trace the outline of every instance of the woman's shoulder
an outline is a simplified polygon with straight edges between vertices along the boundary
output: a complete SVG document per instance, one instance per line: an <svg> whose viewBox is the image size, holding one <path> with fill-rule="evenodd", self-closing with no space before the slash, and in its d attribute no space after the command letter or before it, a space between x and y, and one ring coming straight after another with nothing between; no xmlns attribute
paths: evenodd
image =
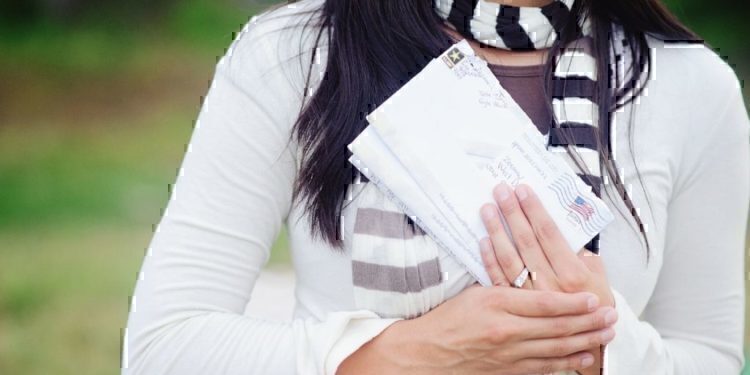
<svg viewBox="0 0 750 375"><path fill-rule="evenodd" d="M279 85L288 84L290 88L302 95L307 70L310 66L311 55L315 50L316 39L319 29L317 18L324 0L303 0L287 4L281 4L268 9L252 17L237 34L218 64L240 82L247 79L261 79L279 90Z"/></svg>
<svg viewBox="0 0 750 375"><path fill-rule="evenodd" d="M304 42L308 37L313 35L317 25L315 21L324 4L324 0L301 0L284 4L278 4L269 8L254 16L244 26L241 38L252 40L263 40L271 44L278 42ZM277 45L277 47L298 47L291 45Z"/></svg>
<svg viewBox="0 0 750 375"><path fill-rule="evenodd" d="M711 47L703 43L672 41L666 41L648 34L646 38L651 51L652 63L650 78L654 84L669 85L672 89L668 90L674 100L679 101L684 104L699 103L703 106L721 106L728 97L741 95L741 82L731 63L731 58L727 60Z"/></svg>
<svg viewBox="0 0 750 375"><path fill-rule="evenodd" d="M729 144L733 138L738 139L747 135L747 109L744 102L741 82L731 63L710 46L702 43L694 43L665 41L652 36L647 36L651 57L651 64L649 82L645 87L641 100L635 103L647 104L643 107L648 113L644 118L659 119L658 123L651 124L658 129L662 129L666 140L680 145L684 151L683 156L695 160L707 150Z"/></svg>

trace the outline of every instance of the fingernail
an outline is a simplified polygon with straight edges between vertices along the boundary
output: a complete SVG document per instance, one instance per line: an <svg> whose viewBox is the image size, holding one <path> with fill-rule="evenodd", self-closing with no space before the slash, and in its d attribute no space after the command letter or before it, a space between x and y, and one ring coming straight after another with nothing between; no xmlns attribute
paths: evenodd
<svg viewBox="0 0 750 375"><path fill-rule="evenodd" d="M515 191L518 198L521 201L527 198L528 195L527 188L525 185L520 185L516 187Z"/></svg>
<svg viewBox="0 0 750 375"><path fill-rule="evenodd" d="M496 189L498 194L498 198L500 201L504 201L508 199L510 195L510 190L508 186L504 183L501 183Z"/></svg>
<svg viewBox="0 0 750 375"><path fill-rule="evenodd" d="M592 355L590 354L585 354L582 360L582 365L584 368L589 366L593 365L594 361L594 359Z"/></svg>
<svg viewBox="0 0 750 375"><path fill-rule="evenodd" d="M613 329L606 329L605 331L601 333L601 342L604 344L609 343L614 337L615 333Z"/></svg>
<svg viewBox="0 0 750 375"><path fill-rule="evenodd" d="M613 324L616 320L617 318L617 314L616 310L613 309L606 313L606 314L604 318L606 324L609 325Z"/></svg>
<svg viewBox="0 0 750 375"><path fill-rule="evenodd" d="M492 206L487 205L483 207L482 208L481 213L483 218L486 220L488 220L494 217L495 211Z"/></svg>
<svg viewBox="0 0 750 375"><path fill-rule="evenodd" d="M598 301L598 297L596 296L590 296L588 300L588 309L589 311L593 311L597 308L599 303Z"/></svg>

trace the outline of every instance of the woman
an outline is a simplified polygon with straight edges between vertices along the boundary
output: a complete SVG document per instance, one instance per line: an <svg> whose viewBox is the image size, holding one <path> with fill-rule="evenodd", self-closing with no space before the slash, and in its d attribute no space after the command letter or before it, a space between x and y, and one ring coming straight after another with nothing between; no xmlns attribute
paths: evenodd
<svg viewBox="0 0 750 375"><path fill-rule="evenodd" d="M726 63L696 38L655 0L621 2L574 0L467 1L409 0L303 0L262 14L247 25L217 66L167 208L150 245L137 285L125 337L123 374L318 374L405 373L528 374L556 372L639 374L738 374L743 365L743 248L750 188L748 132L749 122L736 75ZM483 259L495 286L481 288L454 260L349 163L346 146L367 126L364 117L457 40L466 38L550 143L578 166L580 176L615 211L615 220L575 256L528 186L497 186L495 200L481 208L489 237L481 241ZM258 275L284 222L287 226L297 279L295 315L289 324L242 316ZM582 61L565 60L569 46L579 52ZM505 234L498 212L505 214L513 240Z"/></svg>

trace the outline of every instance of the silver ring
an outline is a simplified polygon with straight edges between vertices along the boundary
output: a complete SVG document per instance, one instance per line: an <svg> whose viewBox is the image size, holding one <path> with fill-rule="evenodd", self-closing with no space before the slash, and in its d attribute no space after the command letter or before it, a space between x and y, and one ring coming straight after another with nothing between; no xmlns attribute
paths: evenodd
<svg viewBox="0 0 750 375"><path fill-rule="evenodd" d="M522 288L523 285L527 280L530 273L528 269L524 267L520 274L519 274L513 282L513 286L517 288Z"/></svg>

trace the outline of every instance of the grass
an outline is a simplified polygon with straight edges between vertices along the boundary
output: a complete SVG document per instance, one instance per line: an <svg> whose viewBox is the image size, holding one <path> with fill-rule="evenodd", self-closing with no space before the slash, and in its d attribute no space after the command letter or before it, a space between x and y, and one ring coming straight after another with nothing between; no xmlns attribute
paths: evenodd
<svg viewBox="0 0 750 375"><path fill-rule="evenodd" d="M3 262L3 271L0 275L0 326L3 333L0 345L0 374L93 374L116 373L118 368L120 327L124 327L128 306L128 292L134 285L135 275L148 239L148 231L141 227L108 226L73 223L68 226L61 223L26 231L5 231L0 234L0 243L5 244L0 251Z"/></svg>
<svg viewBox="0 0 750 375"><path fill-rule="evenodd" d="M132 291L143 255L169 195L168 186L173 182L192 128L194 112L188 108L159 112L102 127L83 124L70 128L59 124L5 127L0 133L0 226L0 374L114 374L119 372L120 329L125 326L129 295ZM282 233L274 247L270 262L276 264L288 262L286 234Z"/></svg>
<svg viewBox="0 0 750 375"><path fill-rule="evenodd" d="M125 326L129 301L143 255L169 196L169 186L174 182L217 56L221 55L246 17L237 11L226 18L231 19L211 32L205 31L218 21L205 18L206 5L199 10L179 9L160 36L148 39L146 34L124 35L98 27L77 27L65 31L49 25L16 39L0 32L0 50L12 49L16 53L0 57L0 99L4 100L0 114L0 283L0 374L44 375L49 374L119 374L121 329ZM284 231L272 249L271 264L289 263ZM205 22L201 39L189 34L189 24ZM39 103L45 103L44 111L39 111Z"/></svg>
<svg viewBox="0 0 750 375"><path fill-rule="evenodd" d="M0 256L3 260L0 270L0 349L0 374L119 374L121 328L125 327L129 301L143 255L151 237L149 225L127 225L108 223L72 222L40 226L23 230L0 230ZM285 236L283 233L273 251L273 263L285 262Z"/></svg>

